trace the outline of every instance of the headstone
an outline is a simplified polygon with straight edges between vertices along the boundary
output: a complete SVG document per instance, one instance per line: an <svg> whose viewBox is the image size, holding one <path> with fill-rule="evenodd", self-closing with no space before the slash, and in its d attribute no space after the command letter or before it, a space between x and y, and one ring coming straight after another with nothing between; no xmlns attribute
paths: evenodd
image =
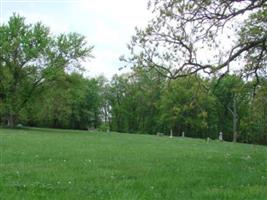
<svg viewBox="0 0 267 200"><path fill-rule="evenodd" d="M185 132L182 132L182 137L185 137Z"/></svg>
<svg viewBox="0 0 267 200"><path fill-rule="evenodd" d="M219 134L219 141L223 141L223 133L221 131Z"/></svg>
<svg viewBox="0 0 267 200"><path fill-rule="evenodd" d="M173 130L171 128L170 133L170 138L173 138Z"/></svg>
<svg viewBox="0 0 267 200"><path fill-rule="evenodd" d="M207 143L211 142L210 141L210 138L208 136L207 138Z"/></svg>
<svg viewBox="0 0 267 200"><path fill-rule="evenodd" d="M23 125L21 124L17 124L17 126L15 127L19 128L23 128Z"/></svg>

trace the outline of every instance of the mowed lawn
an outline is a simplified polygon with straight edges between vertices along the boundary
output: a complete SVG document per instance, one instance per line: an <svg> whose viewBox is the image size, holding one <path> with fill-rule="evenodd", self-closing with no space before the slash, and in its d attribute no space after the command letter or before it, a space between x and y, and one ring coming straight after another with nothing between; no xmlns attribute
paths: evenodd
<svg viewBox="0 0 267 200"><path fill-rule="evenodd" d="M44 129L27 129L16 130L0 129L0 199L20 200L47 199L78 200L89 199L106 200L110 199L119 200L162 200L166 199L171 200L230 200L267 200L267 147L214 141L208 143L204 140L184 138L173 138L144 135L123 134L115 133L96 133L84 131L79 131Z"/></svg>

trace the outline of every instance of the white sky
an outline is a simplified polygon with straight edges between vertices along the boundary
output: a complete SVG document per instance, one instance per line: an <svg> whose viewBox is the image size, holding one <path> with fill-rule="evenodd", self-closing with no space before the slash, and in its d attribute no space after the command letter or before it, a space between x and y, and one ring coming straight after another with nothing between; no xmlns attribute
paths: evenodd
<svg viewBox="0 0 267 200"><path fill-rule="evenodd" d="M93 51L94 59L87 63L83 63L88 75L93 76L102 74L109 78L116 73L122 73L118 69L125 64L119 61L120 56L127 53L127 49L126 44L130 42L131 37L134 33L134 26L141 27L146 25L150 15L149 11L147 9L147 0L70 0L0 0L1 10L1 22L7 22L9 18L14 12L24 16L29 23L40 21L51 28L51 32L55 33L68 32L77 32L86 36L89 44L95 46Z"/></svg>

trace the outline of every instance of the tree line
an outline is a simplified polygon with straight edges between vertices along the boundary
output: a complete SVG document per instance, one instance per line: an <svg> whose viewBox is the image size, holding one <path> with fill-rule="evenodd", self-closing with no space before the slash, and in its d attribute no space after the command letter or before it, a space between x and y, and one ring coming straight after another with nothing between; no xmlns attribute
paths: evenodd
<svg viewBox="0 0 267 200"><path fill-rule="evenodd" d="M208 138L217 139L219 132L223 132L224 140L251 143L267 144L267 80L265 75L257 76L246 79L240 75L228 73L221 76L216 74L206 77L195 73L184 75L187 71L183 71L180 78L172 77L168 70L150 62L148 67L139 62L135 62L132 72L120 75L115 75L110 81L102 76L94 78L84 77L80 62L92 56L93 47L87 44L84 36L74 33L55 35L50 33L49 28L40 23L34 24L26 24L24 18L13 14L8 23L0 26L1 41L0 46L0 112L1 122L3 126L15 127L19 125L58 128L85 129L97 129L133 133L153 134L162 133L168 136L171 132L176 136L180 136L184 132L187 137ZM134 59L146 60L144 54Z"/></svg>
<svg viewBox="0 0 267 200"><path fill-rule="evenodd" d="M223 132L224 139L230 141L236 141L248 143L257 143L266 144L267 140L267 114L266 105L267 79L261 80L261 83L255 87L255 80L246 81L236 75L226 75L222 80L216 77L209 79L198 76L189 76L184 78L171 80L164 78L155 70L146 71L140 70L126 75L116 76L109 82L106 96L110 106L110 118L109 125L112 130L123 132L142 133L148 133L152 134L163 133L168 136L172 130L174 136L182 136L183 131L187 137L208 138L218 139L219 132Z"/></svg>

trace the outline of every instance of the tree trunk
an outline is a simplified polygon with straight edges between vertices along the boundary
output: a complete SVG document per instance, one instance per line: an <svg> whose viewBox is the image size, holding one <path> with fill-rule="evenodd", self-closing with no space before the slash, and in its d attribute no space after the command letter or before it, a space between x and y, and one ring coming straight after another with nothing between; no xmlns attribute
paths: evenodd
<svg viewBox="0 0 267 200"><path fill-rule="evenodd" d="M8 127L13 128L15 127L15 115L11 113L10 113L7 118L7 125Z"/></svg>
<svg viewBox="0 0 267 200"><path fill-rule="evenodd" d="M238 138L237 131L237 127L238 117L237 110L236 99L234 96L233 103L233 107L231 108L233 108L232 110L229 106L228 109L232 115L233 119L233 142L237 142L237 136Z"/></svg>
<svg viewBox="0 0 267 200"><path fill-rule="evenodd" d="M233 142L237 142L237 124L238 118L236 106L236 100L234 97L233 108Z"/></svg>

